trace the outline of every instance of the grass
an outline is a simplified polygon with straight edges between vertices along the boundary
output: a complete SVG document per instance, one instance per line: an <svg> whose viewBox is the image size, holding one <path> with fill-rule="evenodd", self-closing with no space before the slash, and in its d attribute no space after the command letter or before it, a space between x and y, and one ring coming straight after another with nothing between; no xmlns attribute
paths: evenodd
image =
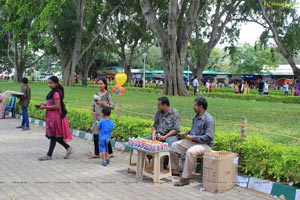
<svg viewBox="0 0 300 200"><path fill-rule="evenodd" d="M226 99L214 98L208 98L208 110L215 119L216 127L216 133L220 132L231 133L241 131L241 124L242 118L246 117L248 121L247 132L249 134L257 133L273 141L290 144L300 144L300 124L299 105L294 104L248 101ZM131 91L128 89L121 97L114 95L115 104L116 108L114 112L121 110L122 115L133 116L137 116L146 119L152 120L157 109L157 99L161 94L138 91ZM99 89L95 86L89 85L89 88L75 87L65 87L65 101L68 107L75 107L89 110L93 95ZM193 104L194 97L180 97L169 96L171 106L175 108L180 112L181 122L182 127L191 127L191 119L194 117ZM50 90L45 82L29 82L32 92L32 101L38 102L44 102L47 94ZM0 87L1 91L10 90L19 91L22 84L4 81L0 81ZM121 108L117 107L121 104Z"/></svg>

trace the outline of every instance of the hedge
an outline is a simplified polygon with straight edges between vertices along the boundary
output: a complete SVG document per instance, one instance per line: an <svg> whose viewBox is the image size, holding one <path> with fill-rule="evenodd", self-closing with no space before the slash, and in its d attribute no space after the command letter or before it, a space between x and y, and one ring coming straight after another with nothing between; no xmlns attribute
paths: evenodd
<svg viewBox="0 0 300 200"><path fill-rule="evenodd" d="M262 96L255 94L248 94L244 95L240 94L230 93L210 92L212 93L203 93L204 96L214 98L222 98L229 99L246 100L258 101L275 102L279 102L293 104L300 104L300 97L296 96L291 96L267 95L262 95Z"/></svg>

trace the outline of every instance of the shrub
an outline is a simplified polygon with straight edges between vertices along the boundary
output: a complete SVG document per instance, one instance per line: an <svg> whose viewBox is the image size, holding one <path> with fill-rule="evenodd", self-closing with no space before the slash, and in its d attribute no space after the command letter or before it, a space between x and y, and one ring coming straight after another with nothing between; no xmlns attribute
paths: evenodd
<svg viewBox="0 0 300 200"><path fill-rule="evenodd" d="M276 95L264 95L260 96L256 94L248 94L244 95L232 93L224 92L226 93L217 92L213 92L211 93L203 93L203 95L207 97L218 98L232 99L243 100L261 101L272 102L278 102L294 104L300 104L300 98L296 96L286 96L280 95L282 96Z"/></svg>
<svg viewBox="0 0 300 200"><path fill-rule="evenodd" d="M298 164L300 161L300 151L299 147L295 146L281 144L277 143L273 143L269 141L263 139L258 135L251 135L244 139L240 138L239 134L217 133L215 137L215 144L213 147L214 150L225 150L235 152L239 154L239 171L243 174L250 174L255 177L267 179L275 181L279 181L288 182L292 181L296 183L300 182L300 171L298 168Z"/></svg>

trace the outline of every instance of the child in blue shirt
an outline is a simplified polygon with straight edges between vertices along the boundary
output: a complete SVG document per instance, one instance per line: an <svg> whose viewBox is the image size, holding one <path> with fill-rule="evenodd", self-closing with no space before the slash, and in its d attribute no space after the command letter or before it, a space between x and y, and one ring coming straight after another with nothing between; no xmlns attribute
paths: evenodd
<svg viewBox="0 0 300 200"><path fill-rule="evenodd" d="M99 150L101 154L102 160L103 158L102 166L106 166L108 165L110 161L108 153L108 143L110 139L111 135L111 131L114 129L114 125L112 120L110 119L111 109L107 107L104 107L102 111L102 115L103 117L99 122L97 126L99 130Z"/></svg>

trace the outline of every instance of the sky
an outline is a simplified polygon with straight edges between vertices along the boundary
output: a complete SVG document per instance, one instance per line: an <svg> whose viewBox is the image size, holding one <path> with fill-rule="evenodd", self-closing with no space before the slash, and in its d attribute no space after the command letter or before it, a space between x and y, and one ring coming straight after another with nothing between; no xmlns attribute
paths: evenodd
<svg viewBox="0 0 300 200"><path fill-rule="evenodd" d="M240 44L249 43L253 45L259 38L260 34L262 33L263 29L260 25L259 25L255 23L251 22L246 24L245 24L241 26L240 38L238 43ZM300 0L296 0L294 5L299 15L300 15Z"/></svg>
<svg viewBox="0 0 300 200"><path fill-rule="evenodd" d="M253 46L254 45L257 40L258 42L261 32L262 34L263 29L261 26L253 22L249 22L242 25L241 26L240 33L240 37L236 44L234 45L238 45L240 46L245 43L248 43ZM224 44L217 44L217 47L222 48L223 48L229 45L230 44L226 43Z"/></svg>
<svg viewBox="0 0 300 200"><path fill-rule="evenodd" d="M263 30L263 28L259 25L255 23L251 22L252 23L248 23L241 26L240 34L240 38L238 42L239 44L250 43L252 46L258 39L259 41L259 37Z"/></svg>

